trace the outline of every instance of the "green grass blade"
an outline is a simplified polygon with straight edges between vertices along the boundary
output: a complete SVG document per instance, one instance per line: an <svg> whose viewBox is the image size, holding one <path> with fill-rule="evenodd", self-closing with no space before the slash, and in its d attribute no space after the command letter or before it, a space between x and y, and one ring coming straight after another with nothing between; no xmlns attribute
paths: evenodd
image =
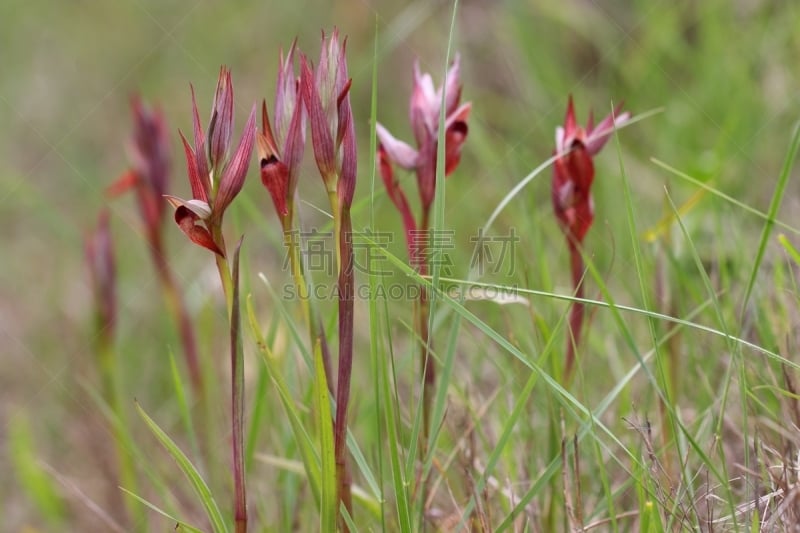
<svg viewBox="0 0 800 533"><path fill-rule="evenodd" d="M726 340L730 351L738 361L740 370L739 386L741 390L742 412L743 421L742 428L744 442L748 442L747 389L747 381L741 354L741 346L732 342L722 308L719 300L692 239L669 193L665 192L667 199L693 258L722 330L726 335ZM730 389L736 364L731 364L726 371L723 383L723 392L719 408L721 413L725 413ZM737 525L735 513L733 493L729 483L721 483L722 487L726 492L726 502L729 506L735 527ZM723 457L719 467L722 471L720 482L729 479L726 463L724 459L724 448L720 446L720 453ZM744 446L745 468L749 468L749 446ZM721 434L724 416L720 416L717 428L717 434ZM711 469L710 458L703 456L707 466Z"/></svg>
<svg viewBox="0 0 800 533"><path fill-rule="evenodd" d="M378 437L378 442L383 442L382 420L383 412L387 408L381 393L381 385L382 375L381 371L382 355L379 349L379 330L380 316L377 304L377 280L375 276L369 276L369 283L370 291L368 300L369 320L369 344L373 386L373 397L376 404L375 433ZM369 154L370 168L369 221L369 230L375 232L375 210L377 137L376 132L378 100L379 30L379 19L376 13L374 30L371 87L370 120L370 150ZM375 451L377 458L378 480L373 490L379 502L379 518L382 530L386 530L385 497L383 487L383 447L379 445ZM368 254L368 271L372 273L372 255L371 250Z"/></svg>
<svg viewBox="0 0 800 533"><path fill-rule="evenodd" d="M395 379L390 379L389 370L384 357L378 357L378 368L382 393L381 401L385 408L385 422L387 442L389 449L389 454L397 515L401 533L409 533L413 531L412 527L411 508L408 491L410 482L402 465L403 461L399 450L401 443L397 428L399 418L397 397L392 394L392 383L396 383ZM394 352L392 347L391 336L389 336L387 344L389 351L388 356L394 361ZM411 455L417 447L413 444Z"/></svg>
<svg viewBox="0 0 800 533"><path fill-rule="evenodd" d="M795 263L795 264L800 265L800 253L782 233L778 237L778 241L788 254Z"/></svg>
<svg viewBox="0 0 800 533"><path fill-rule="evenodd" d="M253 458L256 450L259 445L259 438L264 419L268 408L267 395L269 380L269 375L264 366L259 368L255 390L252 396L254 398L252 408L247 439L245 458L245 466L248 472L252 464ZM249 298L246 303L249 304Z"/></svg>
<svg viewBox="0 0 800 533"><path fill-rule="evenodd" d="M789 150L783 164L779 177L767 214L766 222L763 228L757 251L750 276L747 285L743 299L741 312L742 320L751 296L753 288L755 284L757 275L761 265L776 217L778 213L797 153L800 148L800 124L795 126Z"/></svg>
<svg viewBox="0 0 800 533"><path fill-rule="evenodd" d="M178 408L178 412L185 431L189 439L189 443L193 453L197 457L201 457L198 444L197 437L195 432L184 386L174 355L173 351L169 349L169 356L171 375L175 393L175 398Z"/></svg>
<svg viewBox="0 0 800 533"><path fill-rule="evenodd" d="M322 488L320 459L314 447L313 442L303 424L282 374L275 362L275 358L260 329L254 310L252 297L249 295L247 299L247 311L250 328L255 340L257 348L261 354L271 381L275 387L282 405L287 416L299 450L309 484L316 504L321 510L321 494Z"/></svg>
<svg viewBox="0 0 800 533"><path fill-rule="evenodd" d="M36 448L28 417L23 412L16 412L9 418L7 440L9 458L20 487L25 495L34 505L40 514L53 526L58 526L66 515L64 504L59 494L59 490L48 475L40 468L36 455Z"/></svg>
<svg viewBox="0 0 800 533"><path fill-rule="evenodd" d="M204 533L201 529L192 526L180 519L175 517L157 506L151 502L143 498L124 488L121 488L122 491L142 504L173 522L177 523L174 529L179 531L179 527L191 533Z"/></svg>
<svg viewBox="0 0 800 533"><path fill-rule="evenodd" d="M704 190L753 215L766 221L770 220L768 215L729 195L696 178L695 178L656 158L650 158L651 162L675 176ZM796 235L800 235L800 229L797 229L782 221L773 218L772 222L777 226Z"/></svg>
<svg viewBox="0 0 800 533"><path fill-rule="evenodd" d="M314 364L313 399L315 418L315 426L318 428L321 464L321 504L320 531L335 531L338 514L338 501L336 491L336 471L331 404L323 360L321 345L316 341L313 350Z"/></svg>
<svg viewBox="0 0 800 533"><path fill-rule="evenodd" d="M153 434L175 461L179 468L189 481L195 493L198 497L207 514L215 533L227 533L228 529L217 504L209 488L195 467L175 443L142 408L136 401L136 408L140 416Z"/></svg>

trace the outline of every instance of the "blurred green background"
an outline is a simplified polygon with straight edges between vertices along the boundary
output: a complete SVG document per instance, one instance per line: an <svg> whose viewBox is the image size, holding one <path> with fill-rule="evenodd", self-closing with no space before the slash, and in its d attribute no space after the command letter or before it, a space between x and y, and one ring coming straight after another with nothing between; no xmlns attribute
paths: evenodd
<svg viewBox="0 0 800 533"><path fill-rule="evenodd" d="M206 121L220 64L231 67L236 97L236 137L252 103L266 97L271 108L278 52L297 37L300 48L316 61L321 29L339 28L348 38L348 57L360 150L357 198L369 196L369 107L376 29L378 56L378 119L400 138L411 139L407 116L413 59L441 81L453 3L442 1L391 2L374 0L266 2L157 1L71 2L6 0L0 4L0 438L0 521L5 531L23 531L25 526L43 527L39 511L16 485L6 447L11 420L28 420L35 456L57 473L69 504L69 523L76 527L94 522L82 498L102 500L103 483L91 458L93 406L84 389L95 379L91 355L91 301L81 242L105 200L103 189L128 167L125 145L132 129L128 97L135 92L165 110L174 154L171 191L180 196L189 191L176 129L191 129L189 83L195 86L202 120ZM650 227L661 218L665 183L680 203L694 191L649 162L653 156L721 189L748 204L765 211L795 122L800 116L800 3L775 0L582 1L465 0L459 3L453 46L461 54L464 98L474 104L461 168L448 180L446 225L456 230L458 276L466 276L470 252L468 240L512 186L552 154L554 128L562 121L568 94L573 94L581 123L591 107L599 117L619 101L635 114L662 108L661 112L620 133L621 150L637 203L640 228ZM134 203L131 198L111 202L119 265L121 318L120 353L130 374L129 389L154 409L169 402L164 347L175 339L165 320ZM569 280L558 268L567 260L562 238L552 218L548 170L517 197L499 219L497 233L514 226L523 237L519 258L534 281L543 263L553 270L550 289L569 291ZM595 196L597 220L589 241L612 286L633 279L613 140L598 162ZM283 257L277 220L254 167L230 221L245 234L249 271L279 272ZM719 257L758 229L758 221L722 207L704 216L703 201L691 213L691 226L708 257ZM216 289L208 256L171 226L167 230L173 264L196 310ZM312 204L327 205L311 159L307 156L300 194ZM376 186L377 226L399 232L399 221L378 180ZM798 186L791 182L781 218L797 225ZM204 345L225 344L210 330L199 334ZM356 213L354 226L367 224L367 211ZM402 238L391 247L403 258ZM416 196L409 178L406 194Z"/></svg>

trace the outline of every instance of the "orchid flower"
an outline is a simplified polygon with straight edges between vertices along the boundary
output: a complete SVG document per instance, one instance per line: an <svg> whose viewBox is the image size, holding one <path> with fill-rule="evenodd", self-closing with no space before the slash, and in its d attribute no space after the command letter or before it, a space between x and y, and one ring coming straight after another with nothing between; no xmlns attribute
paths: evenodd
<svg viewBox="0 0 800 533"><path fill-rule="evenodd" d="M411 235L418 229L426 230L428 214L435 195L437 153L439 133L439 123L443 92L445 108L444 134L445 146L445 176L449 176L456 168L460 161L462 148L468 133L467 121L471 110L471 102L461 104L460 58L457 54L447 73L445 86L435 88L430 74L420 72L419 61L415 62L413 69L414 84L409 109L409 116L417 148L397 139L381 124L375 125L379 143L377 160L380 173L390 198L402 216L410 255L414 255L411 249ZM421 223L417 224L410 208L409 203L394 173L394 165L416 173L422 209Z"/></svg>
<svg viewBox="0 0 800 533"><path fill-rule="evenodd" d="M592 158L601 150L612 134L615 127L619 127L630 119L630 112L619 114L621 103L615 110L613 114L606 117L595 127L592 112L585 128L577 125L572 98L570 95L564 126L556 127L556 155L561 156L554 162L554 175L552 193L552 199L557 219L567 233L579 243L582 242L593 221L594 215L594 207L590 189L594 178L594 166Z"/></svg>
<svg viewBox="0 0 800 533"><path fill-rule="evenodd" d="M290 217L299 175L298 171L305 147L306 115L300 92L300 82L294 71L294 57L297 45L293 43L285 59L281 51L274 110L275 116L274 128L270 122L266 102L262 101L262 129L257 134L257 152L260 165L262 183L270 193L277 213L286 229L291 222Z"/></svg>
<svg viewBox="0 0 800 533"><path fill-rule="evenodd" d="M564 125L556 128L555 140L556 146L552 190L552 200L556 217L566 237L570 254L571 272L576 298L584 298L583 286L584 264L580 249L594 218L594 207L591 191L594 175L593 157L601 150L615 129L629 120L631 115L627 112L620 114L621 104L595 127L592 112L585 128L578 125L575 116L573 102L570 95ZM576 348L579 343L584 316L584 304L577 300L570 310L565 369L566 381L571 378Z"/></svg>
<svg viewBox="0 0 800 533"><path fill-rule="evenodd" d="M323 40L319 63L314 72L305 57L301 58L301 89L303 100L308 111L315 159L322 178L329 193L337 192L341 205L351 206L356 180L356 142L349 93L352 80L348 76L345 54L346 50L346 39L340 44L338 32L335 28L329 38L323 34Z"/></svg>
<svg viewBox="0 0 800 533"><path fill-rule="evenodd" d="M223 243L217 241L213 235L213 227L219 227L225 211L242 188L250 162L255 140L255 106L253 106L237 147L229 158L234 119L233 114L233 89L230 72L223 66L220 73L213 103L208 135L204 135L200 121L193 87L192 94L194 146L189 144L181 131L180 135L184 148L192 195L190 201L172 196L165 196L175 209L175 221L181 229L193 242L210 250L221 256L225 255ZM204 225L199 225L197 221L202 221Z"/></svg>

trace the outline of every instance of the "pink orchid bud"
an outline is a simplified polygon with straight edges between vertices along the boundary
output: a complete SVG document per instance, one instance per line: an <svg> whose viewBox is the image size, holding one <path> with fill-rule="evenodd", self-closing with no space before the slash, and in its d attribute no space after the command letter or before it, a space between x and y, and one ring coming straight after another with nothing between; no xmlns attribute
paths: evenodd
<svg viewBox="0 0 800 533"><path fill-rule="evenodd" d="M322 42L319 63L315 71L315 83L326 115L331 129L334 130L339 117L338 100L343 92L348 81L346 67L345 53L346 47L346 38L340 45L338 29L334 28L329 38L322 31Z"/></svg>
<svg viewBox="0 0 800 533"><path fill-rule="evenodd" d="M351 81L348 77L345 54L346 40L339 44L338 31L334 30L329 40L324 34L319 66L314 74L306 58L301 58L301 90L304 103L308 112L311 127L312 143L318 168L328 191L332 192L341 187L340 199L346 204L350 204L355 186L356 162L355 153L356 149L353 119L349 95Z"/></svg>
<svg viewBox="0 0 800 533"><path fill-rule="evenodd" d="M335 190L336 184L336 171L335 150L333 138L320 95L316 86L311 68L304 57L301 60L301 89L304 103L306 107L311 128L312 146L314 150L315 159L322 179L329 191Z"/></svg>
<svg viewBox="0 0 800 533"><path fill-rule="evenodd" d="M98 330L104 338L112 338L116 322L117 305L116 290L116 269L108 211L104 210L99 215L97 225L93 231L87 236L85 243L85 258L87 263L95 305L96 319Z"/></svg>
<svg viewBox="0 0 800 533"><path fill-rule="evenodd" d="M289 176L289 169L286 164L279 160L277 156L277 151L272 148L267 141L267 137L260 133L257 138L258 142L258 153L262 183L270 194L277 214L281 218L288 216Z"/></svg>
<svg viewBox="0 0 800 533"><path fill-rule="evenodd" d="M209 140L208 153L212 169L217 173L225 162L229 151L232 137L234 116L233 111L233 90L230 71L225 66L221 67L212 108L212 114L210 119L208 136Z"/></svg>
<svg viewBox="0 0 800 533"><path fill-rule="evenodd" d="M301 100L302 100L299 89L299 77L295 72L295 55L297 48L294 41L284 59L283 53L280 53L274 109L275 116L274 131L276 139L276 145L283 146L288 142L289 130L296 110L304 111ZM304 143L305 135L305 117L304 114L300 123L302 129L301 136Z"/></svg>

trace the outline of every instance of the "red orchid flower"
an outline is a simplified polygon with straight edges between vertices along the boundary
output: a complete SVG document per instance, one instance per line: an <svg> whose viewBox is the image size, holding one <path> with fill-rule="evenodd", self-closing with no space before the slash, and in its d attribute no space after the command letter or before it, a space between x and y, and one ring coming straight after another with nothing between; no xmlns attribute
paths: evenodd
<svg viewBox="0 0 800 533"><path fill-rule="evenodd" d="M293 43L285 59L281 51L274 110L275 114L275 123L273 129L268 115L266 101L262 101L262 130L257 133L257 150L260 166L262 183L270 193L277 213L286 226L290 221L285 218L290 216L290 207L293 203L299 175L298 170L303 155L305 143L306 115L300 92L300 81L294 71L294 57L297 43Z"/></svg>
<svg viewBox="0 0 800 533"><path fill-rule="evenodd" d="M171 164L171 151L164 117L160 108L152 108L143 103L138 94L131 97L131 107L134 120L133 125L133 134L127 145L128 156L132 167L107 189L108 194L116 196L134 188L136 192L140 212L145 224L149 242L154 248L159 249L160 232L166 209L163 198L166 192Z"/></svg>
<svg viewBox="0 0 800 533"><path fill-rule="evenodd" d="M594 178L594 167L592 158L601 150L615 129L629 120L631 115L627 112L619 114L622 104L617 107L612 115L607 116L595 127L593 123L593 116L591 112L586 128L577 125L572 98L570 95L564 126L556 127L556 149L555 154L561 156L554 162L554 175L552 191L552 199L556 216L564 230L579 243L582 242L593 221L594 213L593 202L590 189Z"/></svg>
<svg viewBox="0 0 800 533"><path fill-rule="evenodd" d="M595 127L592 112L585 128L578 126L575 117L573 102L570 95L564 125L556 128L556 146L552 188L552 199L557 220L566 236L570 255L571 274L576 298L584 298L583 284L584 266L580 248L585 237L593 222L594 210L591 188L594 177L593 157L601 150L615 129L629 120L631 115L627 112L620 114L621 104ZM584 316L584 304L578 301L573 303L570 311L565 370L566 381L571 378L576 348L579 343Z"/></svg>
<svg viewBox="0 0 800 533"><path fill-rule="evenodd" d="M347 207L351 205L355 188L357 167L355 132L349 94L352 80L348 76L345 54L346 50L346 38L340 45L338 31L334 29L329 39L323 32L319 64L313 72L306 58L301 57L301 78L300 82L303 101L309 114L312 142L317 165L326 187L329 193L337 191L340 204Z"/></svg>
<svg viewBox="0 0 800 533"><path fill-rule="evenodd" d="M381 124L375 125L379 142L377 163L379 171L392 201L401 214L405 228L409 254L413 255L411 248L411 236L417 228L409 203L394 173L393 165L416 172L421 201L423 226L435 195L437 150L439 131L439 121L443 91L445 100L445 176L449 176L456 168L460 162L462 147L468 133L467 121L471 110L471 102L461 104L460 58L457 54L446 75L446 85L435 89L430 73L420 73L419 62L415 62L413 70L414 85L410 103L409 114L417 149L396 138Z"/></svg>
<svg viewBox="0 0 800 533"><path fill-rule="evenodd" d="M186 200L166 195L167 200L175 207L175 220L183 232L195 243L223 256L225 252L212 236L211 227L220 224L225 210L242 188L250 162L255 140L255 104L252 109L237 147L229 159L233 127L233 88L229 71L222 66L217 86L207 140L200 123L193 87L192 94L194 146L190 146L184 135L180 132L186 157L190 184L192 191L192 199ZM205 226L198 225L197 221L203 221Z"/></svg>

